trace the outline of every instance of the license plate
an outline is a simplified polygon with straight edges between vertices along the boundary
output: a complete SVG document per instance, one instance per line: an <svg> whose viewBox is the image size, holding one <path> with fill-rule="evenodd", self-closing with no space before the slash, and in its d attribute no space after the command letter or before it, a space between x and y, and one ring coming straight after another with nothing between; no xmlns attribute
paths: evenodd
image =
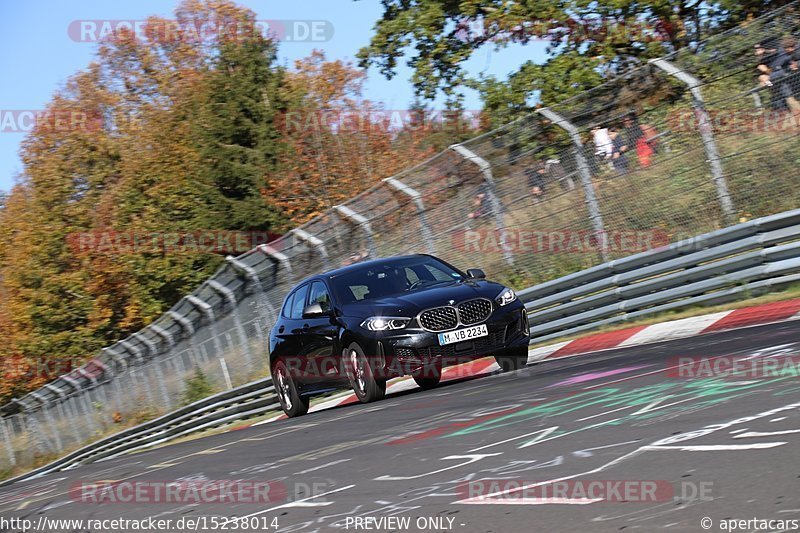
<svg viewBox="0 0 800 533"><path fill-rule="evenodd" d="M488 335L488 330L486 324L480 325L453 331L441 333L438 334L438 340L440 345L446 345L470 340L476 338L483 337Z"/></svg>

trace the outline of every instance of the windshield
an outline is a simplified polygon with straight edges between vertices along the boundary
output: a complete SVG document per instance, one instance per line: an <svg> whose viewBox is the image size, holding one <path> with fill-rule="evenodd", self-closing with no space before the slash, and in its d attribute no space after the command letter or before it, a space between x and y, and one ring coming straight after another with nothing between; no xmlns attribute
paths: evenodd
<svg viewBox="0 0 800 533"><path fill-rule="evenodd" d="M401 259L397 259L375 264L370 264L332 279L333 289L339 301L345 304L365 300L397 295L433 285L461 280L465 275L435 258L424 256Z"/></svg>

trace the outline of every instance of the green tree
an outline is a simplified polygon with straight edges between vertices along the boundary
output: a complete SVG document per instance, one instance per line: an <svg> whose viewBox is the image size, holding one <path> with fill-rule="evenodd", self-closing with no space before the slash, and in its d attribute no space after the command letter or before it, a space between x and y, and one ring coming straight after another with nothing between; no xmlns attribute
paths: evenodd
<svg viewBox="0 0 800 533"><path fill-rule="evenodd" d="M480 90L494 121L499 123L537 103L549 104L582 91L605 79L642 64L649 58L692 46L700 40L788 2L783 0L734 2L730 0L699 2L687 0L658 0L644 3L633 0L481 0L383 0L384 12L368 45L359 51L360 66L376 65L387 78L395 76L398 62L408 55L407 63L413 70L412 81L418 95L427 100L433 100L440 91L451 100L459 100L465 86ZM548 39L548 58L541 64L527 62L503 80L468 76L462 64L484 45L502 48L512 44L527 44L542 38Z"/></svg>

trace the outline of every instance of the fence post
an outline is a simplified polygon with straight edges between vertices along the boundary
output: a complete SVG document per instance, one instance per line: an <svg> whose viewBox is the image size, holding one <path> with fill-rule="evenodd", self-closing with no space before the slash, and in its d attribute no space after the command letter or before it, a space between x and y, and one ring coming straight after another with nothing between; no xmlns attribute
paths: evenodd
<svg viewBox="0 0 800 533"><path fill-rule="evenodd" d="M261 244L256 248L282 266L288 273L290 280L293 280L293 276L292 267L288 257L283 253L278 251L266 244Z"/></svg>
<svg viewBox="0 0 800 533"><path fill-rule="evenodd" d="M264 335L262 325L259 321L263 320L265 324L269 327L269 321L277 320L277 314L266 297L264 289L260 278L255 269L232 256L227 256L226 261L230 264L232 268L246 277L250 285L256 293L254 298L255 302L256 318L253 322L259 339L264 342ZM268 310L271 316L269 318L264 316L264 307Z"/></svg>
<svg viewBox="0 0 800 533"><path fill-rule="evenodd" d="M2 424L3 439L9 459L11 467L16 466L16 458L11 439L9 430L6 425L6 418L0 418L0 424Z"/></svg>
<svg viewBox="0 0 800 533"><path fill-rule="evenodd" d="M235 295L232 289L223 285L214 279L210 279L207 284L210 288L221 295L232 307L232 314L234 322L234 327L236 328L239 340L243 347L247 365L252 369L252 354L250 348L248 339L239 315L239 306Z"/></svg>
<svg viewBox="0 0 800 533"><path fill-rule="evenodd" d="M132 381L137 383L141 382L143 385L149 401L152 406L155 406L154 397L150 383L145 373L142 369L144 368L144 358L141 353L142 350L137 346L131 343L127 339L125 340L119 341L119 344L129 352L134 354L140 366L130 368L129 371Z"/></svg>
<svg viewBox="0 0 800 533"><path fill-rule="evenodd" d="M218 359L224 360L224 355L217 327L216 319L214 311L211 305L197 297L193 295L188 295L185 299L205 314L209 322L209 327L211 331L212 341ZM223 376L227 384L230 383L230 378L227 374L227 368L223 368Z"/></svg>
<svg viewBox="0 0 800 533"><path fill-rule="evenodd" d="M308 243L311 246L317 249L326 267L331 268L330 259L327 250L323 241L317 237L299 228L291 230L291 231L298 240Z"/></svg>
<svg viewBox="0 0 800 533"><path fill-rule="evenodd" d="M507 245L503 206L497 194L496 186L491 169L491 165L485 160L461 144L454 144L449 147L463 157L477 165L480 170L487 188L496 227L499 233L499 244L503 251L504 257L506 261L509 265L513 265L513 256L510 249Z"/></svg>
<svg viewBox="0 0 800 533"><path fill-rule="evenodd" d="M39 410L48 426L52 430L53 436L53 442L45 435L40 424L36 428L39 432L39 438L48 448L56 453L60 453L63 448L62 447L61 440L54 420L49 410L49 401L37 391L34 391L29 394L40 403Z"/></svg>
<svg viewBox="0 0 800 533"><path fill-rule="evenodd" d="M194 362L195 366L199 367L199 363L196 344L194 338L195 330L192 321L175 311L171 310L166 313L179 324L183 332L183 336L187 341L191 358Z"/></svg>
<svg viewBox="0 0 800 533"><path fill-rule="evenodd" d="M391 177L382 180L386 185L408 196L415 203L418 218L420 222L421 232L429 254L436 255L436 250L432 233L426 217L424 204L422 196L419 192L395 178Z"/></svg>
<svg viewBox="0 0 800 533"><path fill-rule="evenodd" d="M699 80L679 67L663 58L649 59L649 63L684 83L689 89L692 95L692 105L698 120L698 126L715 185L719 203L727 223L735 223L735 208L731 199L724 174L720 155L714 137L710 119L706 109L702 93L700 89L701 84Z"/></svg>
<svg viewBox="0 0 800 533"><path fill-rule="evenodd" d="M365 234L367 241L368 253L370 258L373 258L377 256L377 252L370 223L366 217L357 213L346 205L336 205L333 208L338 214L346 220L360 227Z"/></svg>
<svg viewBox="0 0 800 533"><path fill-rule="evenodd" d="M112 347L101 348L101 352L107 353L112 360L120 367L120 371L115 372L116 375L127 370L128 366L127 360ZM112 379L116 379L115 375Z"/></svg>
<svg viewBox="0 0 800 533"><path fill-rule="evenodd" d="M599 204L595 192L589 167L584 154L584 146L578 128L556 112L548 108L539 108L537 112L568 133L574 146L574 151L586 202L592 227L599 244L600 254L603 261L608 261L608 240Z"/></svg>
<svg viewBox="0 0 800 533"><path fill-rule="evenodd" d="M219 338L216 326L216 319L214 311L211 305L197 297L193 295L189 295L185 297L188 302L200 310L204 314L205 314L208 320L212 335L212 341L218 356L222 356L223 349Z"/></svg>
<svg viewBox="0 0 800 533"><path fill-rule="evenodd" d="M60 388L51 383L47 383L43 387L54 392L59 397L55 404L62 422L68 424L72 429L74 434L75 430L74 425L67 419L63 403L66 397L66 392ZM54 423L54 431L57 441L57 446L61 452L64 448L57 428ZM75 442L78 442L77 437Z"/></svg>

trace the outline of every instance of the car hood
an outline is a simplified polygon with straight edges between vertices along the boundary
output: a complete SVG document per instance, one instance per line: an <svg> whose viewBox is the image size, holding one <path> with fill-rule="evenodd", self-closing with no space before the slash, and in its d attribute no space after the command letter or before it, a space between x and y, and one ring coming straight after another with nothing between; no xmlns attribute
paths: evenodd
<svg viewBox="0 0 800 533"><path fill-rule="evenodd" d="M482 297L492 300L503 290L504 286L497 283L485 280L471 280L460 282L456 281L415 290L381 298L369 299L351 303L342 306L343 315L360 317L377 316L414 316L422 310L439 306L449 305L451 300L457 304L466 300Z"/></svg>

